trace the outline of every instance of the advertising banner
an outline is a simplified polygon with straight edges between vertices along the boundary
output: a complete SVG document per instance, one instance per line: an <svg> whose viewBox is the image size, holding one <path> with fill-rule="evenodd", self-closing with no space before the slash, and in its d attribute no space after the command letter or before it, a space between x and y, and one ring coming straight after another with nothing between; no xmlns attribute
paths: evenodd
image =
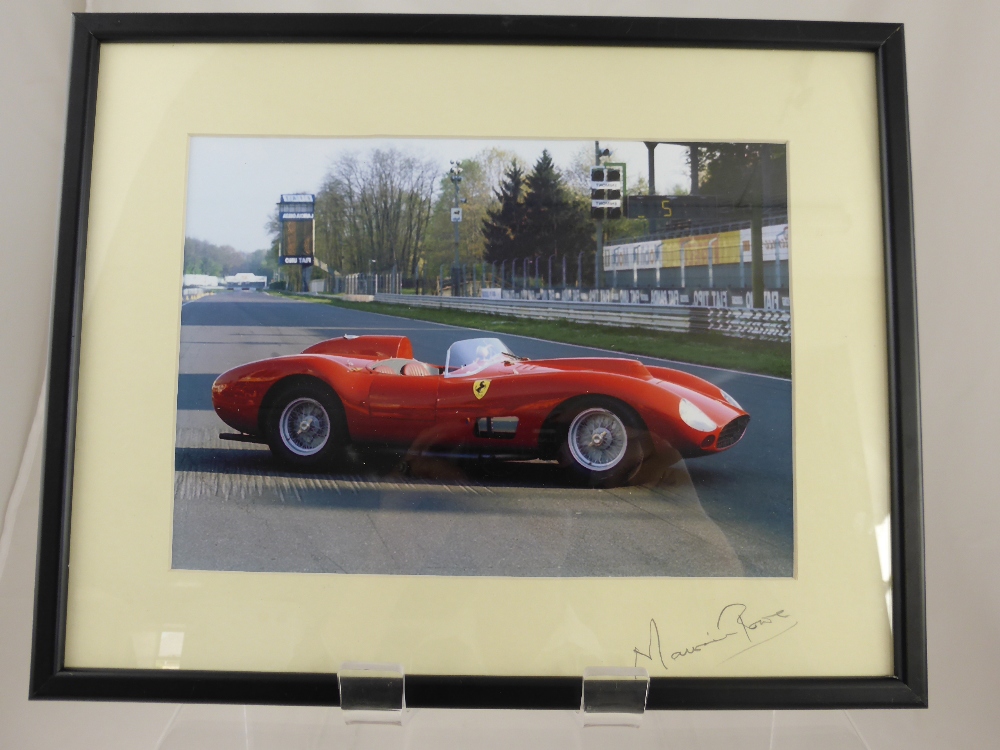
<svg viewBox="0 0 1000 750"><path fill-rule="evenodd" d="M663 243L659 240L617 245L604 246L604 271L658 268L660 266Z"/></svg>
<svg viewBox="0 0 1000 750"><path fill-rule="evenodd" d="M762 228L763 261L775 261L775 253L778 252L778 260L787 260L789 249L789 234L788 223L777 225L767 225ZM745 262L751 262L751 238L750 229L742 229L739 233Z"/></svg>
<svg viewBox="0 0 1000 750"><path fill-rule="evenodd" d="M710 253L712 264L739 263L740 231L735 231L723 232L675 238L663 240L662 267L681 267L683 252L683 265L687 267L708 265Z"/></svg>

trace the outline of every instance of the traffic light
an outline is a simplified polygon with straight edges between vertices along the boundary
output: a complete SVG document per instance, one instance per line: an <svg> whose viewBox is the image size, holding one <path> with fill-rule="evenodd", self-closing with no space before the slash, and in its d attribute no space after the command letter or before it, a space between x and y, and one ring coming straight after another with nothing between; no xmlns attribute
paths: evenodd
<svg viewBox="0 0 1000 750"><path fill-rule="evenodd" d="M590 180L591 194L591 218L595 220L618 219L622 217L623 196L623 181L621 168L608 166L596 166L591 168Z"/></svg>

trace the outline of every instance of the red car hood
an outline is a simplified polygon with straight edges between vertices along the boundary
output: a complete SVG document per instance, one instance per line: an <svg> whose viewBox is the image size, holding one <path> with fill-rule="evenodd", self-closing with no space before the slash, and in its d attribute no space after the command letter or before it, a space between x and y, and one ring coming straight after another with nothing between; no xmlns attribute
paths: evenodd
<svg viewBox="0 0 1000 750"><path fill-rule="evenodd" d="M639 361L620 358L568 358L551 360L532 360L519 364L519 371L526 372L535 369L539 370L572 371L587 371L611 373L648 381L653 377L649 370Z"/></svg>
<svg viewBox="0 0 1000 750"><path fill-rule="evenodd" d="M722 398L720 389L707 381L685 372L668 368L643 365L640 361L624 358L595 358L574 358L547 360L530 360L519 365L519 371L586 371L616 374L640 380L655 380L679 386L716 400Z"/></svg>

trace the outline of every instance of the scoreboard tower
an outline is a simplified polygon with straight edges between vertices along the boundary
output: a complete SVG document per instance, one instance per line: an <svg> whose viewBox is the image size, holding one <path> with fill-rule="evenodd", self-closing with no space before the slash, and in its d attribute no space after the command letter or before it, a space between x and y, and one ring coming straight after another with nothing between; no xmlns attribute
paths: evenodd
<svg viewBox="0 0 1000 750"><path fill-rule="evenodd" d="M301 291L308 291L312 266L314 262L315 217L315 194L282 194L278 207L278 214L281 227L279 243L279 265L287 270L288 288L294 291L293 287L298 286Z"/></svg>

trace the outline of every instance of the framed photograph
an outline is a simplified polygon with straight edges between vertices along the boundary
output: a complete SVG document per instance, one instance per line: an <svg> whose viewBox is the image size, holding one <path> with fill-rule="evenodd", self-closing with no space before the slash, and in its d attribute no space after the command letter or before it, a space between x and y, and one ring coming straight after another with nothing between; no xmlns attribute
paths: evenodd
<svg viewBox="0 0 1000 750"><path fill-rule="evenodd" d="M903 34L901 25L719 20L468 16L76 15L53 327L31 691L32 698L346 705L345 675L399 675L407 707L580 708L587 674L649 682L637 708L925 707L927 701L916 325Z"/></svg>

